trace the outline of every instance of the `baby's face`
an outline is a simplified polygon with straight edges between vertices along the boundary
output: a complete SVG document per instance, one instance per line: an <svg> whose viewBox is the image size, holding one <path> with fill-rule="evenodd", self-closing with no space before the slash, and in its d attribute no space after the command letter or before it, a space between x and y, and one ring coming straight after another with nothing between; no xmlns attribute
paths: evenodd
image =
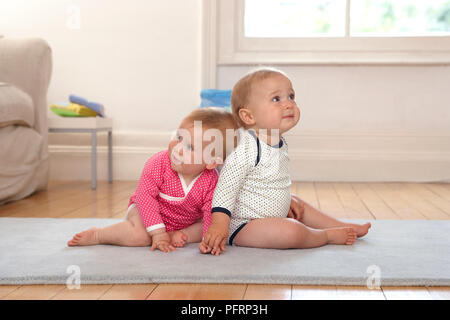
<svg viewBox="0 0 450 320"><path fill-rule="evenodd" d="M300 111L295 101L295 93L290 80L281 74L276 74L254 83L251 88L251 93L249 97L249 102L247 107L251 112L254 118L255 123L253 128L260 129L279 129L280 134L285 133L296 125L300 118Z"/></svg>
<svg viewBox="0 0 450 320"><path fill-rule="evenodd" d="M183 121L169 144L169 153L172 169L181 174L191 176L196 176L205 170L209 159L204 159L204 154L203 150L207 147L208 143L203 140L203 132L199 130L195 133L200 137L194 137L194 123L187 121Z"/></svg>

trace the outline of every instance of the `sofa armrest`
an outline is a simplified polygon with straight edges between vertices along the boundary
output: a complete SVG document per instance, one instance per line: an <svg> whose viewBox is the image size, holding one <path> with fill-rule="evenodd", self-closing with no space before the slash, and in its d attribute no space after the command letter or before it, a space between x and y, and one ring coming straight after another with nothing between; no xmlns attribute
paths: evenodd
<svg viewBox="0 0 450 320"><path fill-rule="evenodd" d="M45 146L45 152L47 153L48 130L47 119L47 92L51 78L52 68L52 56L50 47L44 40L37 38L10 38L4 37L0 39L0 82L4 82L12 84L21 89L30 95L33 101L35 115L34 128L42 135Z"/></svg>

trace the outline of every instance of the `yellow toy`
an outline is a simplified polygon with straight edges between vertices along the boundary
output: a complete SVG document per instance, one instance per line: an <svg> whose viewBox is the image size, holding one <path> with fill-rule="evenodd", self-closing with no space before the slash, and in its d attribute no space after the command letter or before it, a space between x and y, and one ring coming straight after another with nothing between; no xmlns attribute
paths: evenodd
<svg viewBox="0 0 450 320"><path fill-rule="evenodd" d="M55 104L51 104L50 109L56 114L65 117L95 117L99 114L98 113L89 108L85 106L74 103L59 103Z"/></svg>

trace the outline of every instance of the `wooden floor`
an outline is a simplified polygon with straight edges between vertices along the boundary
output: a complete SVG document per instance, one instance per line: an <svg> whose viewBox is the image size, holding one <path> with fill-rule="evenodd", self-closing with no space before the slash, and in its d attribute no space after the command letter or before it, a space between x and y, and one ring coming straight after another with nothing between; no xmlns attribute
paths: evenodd
<svg viewBox="0 0 450 320"><path fill-rule="evenodd" d="M306 299L450 299L450 287L383 287L378 290L370 290L365 287L333 286L265 285L243 284L162 284L120 285L82 285L80 290L69 289L64 285L48 285L0 286L0 299L165 299L222 299L226 300L265 299L295 300ZM326 213L338 218L377 219L450 219L450 184L380 183L306 183L295 182L292 186L292 192ZM115 182L111 184L100 182L96 191L90 190L90 182L74 182L52 181L47 191L38 193L26 199L0 206L0 217L42 217L65 218L123 218L130 196L138 182Z"/></svg>

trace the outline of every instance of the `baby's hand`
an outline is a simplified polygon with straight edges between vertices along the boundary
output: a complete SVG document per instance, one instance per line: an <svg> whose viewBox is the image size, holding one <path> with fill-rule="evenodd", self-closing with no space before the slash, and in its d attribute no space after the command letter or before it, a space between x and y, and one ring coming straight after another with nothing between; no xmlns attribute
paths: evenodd
<svg viewBox="0 0 450 320"><path fill-rule="evenodd" d="M151 249L153 252L156 248L164 252L169 252L174 251L177 249L175 247L171 245L171 240L169 235L166 231L162 233L154 234L152 237L152 244Z"/></svg>
<svg viewBox="0 0 450 320"><path fill-rule="evenodd" d="M290 209L288 215L289 218L292 218L296 220L301 221L303 217L304 209L304 208L302 204L298 199L298 197L292 194L291 197Z"/></svg>
<svg viewBox="0 0 450 320"><path fill-rule="evenodd" d="M202 253L207 253L211 252L211 254L218 256L227 249L225 248L229 233L228 230L228 226L223 224L217 223L212 223L208 229L201 243L199 244L199 248Z"/></svg>

